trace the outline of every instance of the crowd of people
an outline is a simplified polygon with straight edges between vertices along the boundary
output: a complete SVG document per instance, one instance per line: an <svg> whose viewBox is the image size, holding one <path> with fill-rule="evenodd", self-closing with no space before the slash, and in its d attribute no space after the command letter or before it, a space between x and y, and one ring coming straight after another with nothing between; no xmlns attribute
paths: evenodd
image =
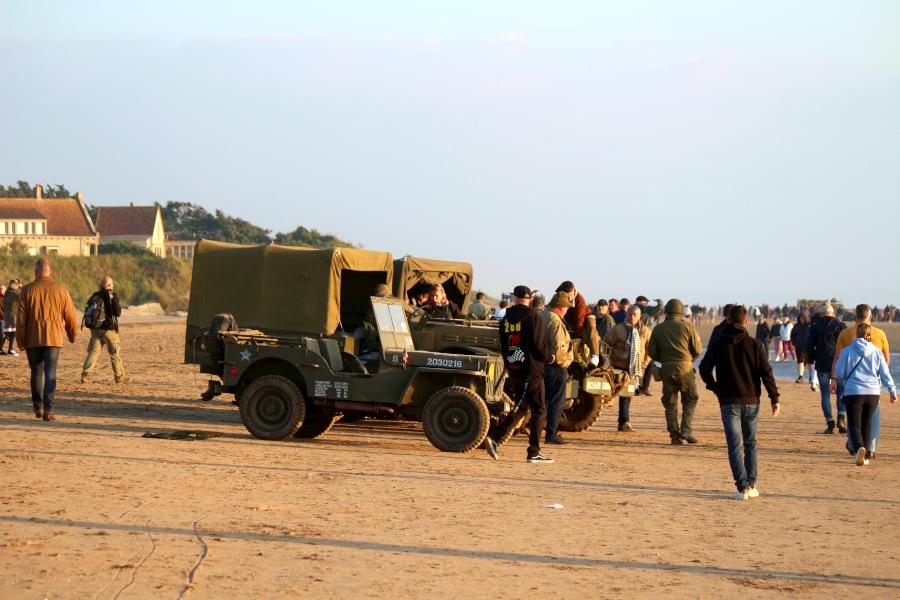
<svg viewBox="0 0 900 600"><path fill-rule="evenodd" d="M847 433L846 447L860 467L875 459L879 429L881 386L887 389L892 403L896 402L896 389L888 368L890 356L886 334L872 324L873 310L865 304L856 306L854 327L846 328L830 303L797 313L794 324L788 310L772 318L759 314L755 336L747 330L756 308L730 304L705 314L724 315L711 334L705 353L695 326L695 313L676 298L650 306L646 296L639 296L633 305L626 299L602 299L589 307L571 281L564 281L543 309L534 308L535 295L526 285L515 286L511 305L499 307L501 351L509 374L507 391L515 401L515 408L486 438L484 448L496 460L502 443L521 422L522 415L529 411L527 462L553 463L541 450L541 431L544 443L565 444L558 431L568 366L572 363L572 337L589 334L579 326L591 314L599 338L608 346L611 366L626 372L640 394L650 395L650 383L654 378L662 382L661 398L672 445L696 444L692 423L698 400L694 363L703 354L698 371L703 382L718 398L728 450L728 459L736 487L735 498L742 501L759 496L757 434L762 390L769 398L773 417L781 414L780 395L769 358L769 344L773 345L776 362L789 356L797 363L799 383L807 368L813 389L820 390L827 434ZM618 432L630 432L630 395L619 396ZM831 395L836 397L838 418L833 418Z"/></svg>
<svg viewBox="0 0 900 600"><path fill-rule="evenodd" d="M694 364L704 352L695 324L695 311L676 298L651 306L648 297L603 299L590 306L571 281L562 282L546 305L527 285L516 286L509 301L493 312L479 292L467 313L475 319L497 318L501 350L507 371L506 390L516 405L490 432L483 447L496 460L501 446L521 424L529 412L527 462L553 463L541 450L541 443L567 444L559 432L569 367L574 362L574 338L584 339L590 351L590 365L600 367L602 354L635 385L636 394L651 395L651 381L661 381L667 431L672 445L698 444L693 432L693 416L699 399ZM820 391L827 434L847 433L846 447L860 467L875 459L880 427L880 393L883 385L895 403L896 390L888 368L890 353L886 334L871 323L876 312L866 304L856 306L853 326L846 327L830 303L810 310L779 310L779 315L759 314L754 336L747 329L757 307L729 305L702 313L724 316L713 330L699 366L700 378L718 398L737 500L759 497L756 440L762 389L768 394L774 417L780 413L779 392L768 357L771 343L777 360L796 360L800 383L806 368L812 388ZM59 353L66 339L73 344L79 331L73 301L65 287L53 279L51 262L43 257L35 262L35 280L22 287L17 279L0 288L0 320L9 355L17 356L12 343L27 354L34 417L48 421L56 420L53 407ZM81 371L81 384L89 382L102 348L108 349L115 383L127 383L118 336L121 307L112 277L104 276L86 305L82 324L92 335ZM457 318L460 308L449 300L441 285L434 285L418 298L420 310L436 317ZM619 396L618 432L630 433L630 393ZM836 397L837 418L832 410L831 395Z"/></svg>

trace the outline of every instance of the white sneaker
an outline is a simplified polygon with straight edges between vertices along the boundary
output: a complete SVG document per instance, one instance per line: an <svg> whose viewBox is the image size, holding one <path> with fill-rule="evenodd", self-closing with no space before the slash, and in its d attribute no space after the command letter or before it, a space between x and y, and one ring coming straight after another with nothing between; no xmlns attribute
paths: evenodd
<svg viewBox="0 0 900 600"><path fill-rule="evenodd" d="M7 352L7 355L12 356L18 356L18 353L14 350L9 350L11 351Z"/></svg>
<svg viewBox="0 0 900 600"><path fill-rule="evenodd" d="M738 491L733 495L733 499L738 500L748 500L749 498L749 491Z"/></svg>
<svg viewBox="0 0 900 600"><path fill-rule="evenodd" d="M751 487L748 491L747 493L749 498L755 498L760 496L760 494L757 488L753 487Z"/></svg>
<svg viewBox="0 0 900 600"><path fill-rule="evenodd" d="M858 466L863 466L868 464L868 460L866 458L866 451L865 447L861 447L856 451L855 460L855 464Z"/></svg>

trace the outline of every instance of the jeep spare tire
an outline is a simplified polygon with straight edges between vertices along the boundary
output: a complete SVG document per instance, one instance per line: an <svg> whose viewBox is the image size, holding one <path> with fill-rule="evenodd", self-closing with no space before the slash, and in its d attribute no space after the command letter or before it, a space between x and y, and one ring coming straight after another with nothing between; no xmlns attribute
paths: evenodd
<svg viewBox="0 0 900 600"><path fill-rule="evenodd" d="M257 438L268 440L280 440L288 438L295 434L302 425L305 415L305 403L302 393L292 381L284 377L275 375L266 375L253 380L242 394L240 405L241 418L248 431Z"/></svg>
<svg viewBox="0 0 900 600"><path fill-rule="evenodd" d="M466 388L455 386L439 390L426 402L422 417L422 423L426 435L433 445L441 451L452 452L467 452L481 445L488 432L490 424L490 415L486 404L478 394Z"/></svg>

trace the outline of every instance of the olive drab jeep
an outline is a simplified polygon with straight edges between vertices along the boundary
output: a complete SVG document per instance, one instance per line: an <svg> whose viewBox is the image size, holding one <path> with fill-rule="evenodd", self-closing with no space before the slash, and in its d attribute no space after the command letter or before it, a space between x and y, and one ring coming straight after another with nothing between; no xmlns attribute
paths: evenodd
<svg viewBox="0 0 900 600"><path fill-rule="evenodd" d="M590 352L581 339L574 339L575 359L570 368L565 397L566 404L560 423L560 431L583 431L595 423L604 409L609 407L614 397L621 395L633 395L636 387L625 372L607 367L609 348L598 340L602 361L599 369L589 362ZM433 318L421 314L412 324L412 334L417 348L465 354L500 355L498 320L489 320ZM449 299L457 304L465 314L472 290L473 270L469 263L408 257L394 261L394 295L411 302L419 291L436 284L442 284ZM591 336L586 331L583 336L587 340Z"/></svg>
<svg viewBox="0 0 900 600"><path fill-rule="evenodd" d="M369 296L374 282L391 284L392 268L389 254L356 249L315 250L274 247L250 247L201 241L196 248L185 352L186 362L200 365L200 370L213 376L203 399L233 393L245 427L256 437L273 441L293 437L312 438L326 433L344 412L420 420L430 442L441 451L464 452L480 446L493 419L512 408L503 392L504 374L502 360L498 356L431 352L416 347L401 300ZM247 293L205 294L205 285L215 286L218 276L250 277ZM274 299L288 303L285 307L270 304ZM251 327L243 329L242 319Z"/></svg>

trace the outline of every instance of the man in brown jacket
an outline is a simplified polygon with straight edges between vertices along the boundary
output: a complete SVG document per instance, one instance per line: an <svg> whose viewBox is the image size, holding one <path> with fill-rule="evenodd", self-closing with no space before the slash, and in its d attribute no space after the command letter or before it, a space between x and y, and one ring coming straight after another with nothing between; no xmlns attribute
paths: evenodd
<svg viewBox="0 0 900 600"><path fill-rule="evenodd" d="M636 386L640 385L643 373L648 366L651 360L647 351L651 330L641 322L641 307L636 304L628 307L626 319L623 323L616 324L603 340L611 347L610 360L613 367L628 372L631 382ZM631 395L619 395L618 432L631 432L630 419L630 409Z"/></svg>
<svg viewBox="0 0 900 600"><path fill-rule="evenodd" d="M77 333L75 311L72 299L65 287L52 279L51 265L45 257L35 263L35 280L22 288L17 319L16 341L19 348L26 351L31 373L30 381L32 400L35 416L46 421L55 421L52 404L56 385L56 372L60 350L66 338L73 344Z"/></svg>
<svg viewBox="0 0 900 600"><path fill-rule="evenodd" d="M565 404L565 389L568 377L568 368L574 360L571 338L564 321L565 315L572 307L568 294L561 291L555 293L545 310L540 313L545 332L544 339L548 355L552 358L552 362L544 366L544 380L547 408L546 443L564 444L565 440L559 435L558 430Z"/></svg>

